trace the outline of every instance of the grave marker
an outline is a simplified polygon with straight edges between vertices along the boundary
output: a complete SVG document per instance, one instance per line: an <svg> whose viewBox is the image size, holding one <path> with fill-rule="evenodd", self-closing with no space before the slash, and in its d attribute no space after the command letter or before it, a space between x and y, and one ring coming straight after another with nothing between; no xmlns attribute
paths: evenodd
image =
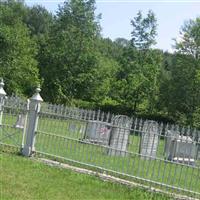
<svg viewBox="0 0 200 200"><path fill-rule="evenodd" d="M108 145L110 134L110 124L105 122L97 121L93 120L89 120L86 126L85 135L84 139L86 139L92 142L101 144L106 145Z"/></svg>
<svg viewBox="0 0 200 200"><path fill-rule="evenodd" d="M15 125L15 128L18 128L23 129L25 124L26 116L22 114L19 114Z"/></svg>
<svg viewBox="0 0 200 200"><path fill-rule="evenodd" d="M109 146L114 149L109 149L108 154L111 155L116 155L125 156L126 154L128 143L128 141L130 133L131 125L131 121L129 117L121 115L117 115L113 120L113 126L111 130L111 133L109 145Z"/></svg>
<svg viewBox="0 0 200 200"><path fill-rule="evenodd" d="M157 149L158 145L158 139L159 141L158 134L158 123L154 121L145 121L143 126L140 143L140 150L139 152L142 156L142 158L149 159L156 158Z"/></svg>
<svg viewBox="0 0 200 200"><path fill-rule="evenodd" d="M176 162L183 163L191 165L193 165L195 164L195 160L197 156L198 146L197 146L195 141L193 141L189 136L185 136L179 135L175 137L174 136L169 145L169 153L167 159Z"/></svg>
<svg viewBox="0 0 200 200"><path fill-rule="evenodd" d="M167 131L165 139L165 146L164 150L165 156L168 160L172 160L172 154L170 149L172 144L172 142L176 137L177 139L180 133L178 131L174 131L168 130Z"/></svg>
<svg viewBox="0 0 200 200"><path fill-rule="evenodd" d="M68 127L68 131L71 133L76 133L77 131L77 124L73 122L70 122Z"/></svg>

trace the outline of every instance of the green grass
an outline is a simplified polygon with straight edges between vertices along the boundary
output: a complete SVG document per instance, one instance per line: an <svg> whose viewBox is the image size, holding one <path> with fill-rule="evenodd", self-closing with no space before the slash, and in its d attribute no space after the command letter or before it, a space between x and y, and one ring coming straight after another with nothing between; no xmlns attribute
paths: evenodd
<svg viewBox="0 0 200 200"><path fill-rule="evenodd" d="M131 135L129 139L130 143L128 149L130 153L125 157L119 156L111 156L107 154L108 148L103 147L98 145L81 143L78 139L83 138L83 135L77 132L73 133L68 131L68 125L69 121L44 118L40 119L38 130L44 132L48 133L52 133L56 135L68 137L73 139L67 139L38 132L37 139L37 144L36 148L40 151L59 156L91 165L100 167L121 173L127 174L131 176L135 176L146 179L171 185L182 188L182 189L191 190L196 192L200 192L200 181L199 183L200 175L200 169L194 168L190 166L185 166L174 163L167 162L163 160L158 160L154 159L150 160L142 159L140 155L138 155L139 149L140 137L135 135ZM164 140L160 138L158 148L157 155L160 159L164 159Z"/></svg>
<svg viewBox="0 0 200 200"><path fill-rule="evenodd" d="M86 199L132 199L143 200L160 199L158 200L171 199L168 197L160 194L152 193L146 191L142 189L136 188L129 188L126 186L114 183L106 182L100 180L96 177L88 176L90 175L79 174L69 170L51 167L38 162L34 161L28 159L17 155L1 153L0 156L0 199L5 200L49 200Z"/></svg>
<svg viewBox="0 0 200 200"><path fill-rule="evenodd" d="M190 190L200 193L200 175L199 160L196 164L199 168L193 168L190 166L185 166L174 163L172 163L157 159L147 160L138 155L139 149L140 137L136 135L130 135L128 149L129 153L125 156L112 156L108 154L108 148L98 145L92 144L88 144L81 142L83 135L78 132L70 132L68 127L72 120L65 120L61 118L57 119L44 116L40 118L38 126L38 131L36 139L36 150L56 156L64 157L67 160L73 160L81 163L90 165L94 167L93 169L98 170L95 166L103 168L112 171L125 174L166 184L181 188L181 189ZM5 129L0 130L0 135L6 132L13 133L15 140L20 142L22 138L22 130L5 127ZM164 140L160 138L157 154L158 158L164 159ZM17 116L4 115L4 123L12 126L16 123ZM13 138L8 137L5 141L8 144L13 144ZM78 122L79 126L84 122ZM60 136L66 137L64 139ZM144 182L142 183L146 184L148 183ZM163 187L162 189L167 189Z"/></svg>

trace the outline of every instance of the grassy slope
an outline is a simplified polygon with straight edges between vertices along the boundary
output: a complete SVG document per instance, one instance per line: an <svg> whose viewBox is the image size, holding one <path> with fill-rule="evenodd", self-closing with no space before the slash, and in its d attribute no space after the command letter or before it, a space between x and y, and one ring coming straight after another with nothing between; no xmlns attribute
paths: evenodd
<svg viewBox="0 0 200 200"><path fill-rule="evenodd" d="M97 177L93 177L86 175L82 174L78 174L74 172L64 169L60 169L47 166L41 163L35 162L19 156L8 154L1 153L0 156L0 199L4 200L21 199L19 200L28 199L41 199L39 200L48 199L63 199L61 200L70 199L138 199L169 199L168 197L157 194L150 193L145 191L141 189L135 188L130 189L122 185L106 182L100 181Z"/></svg>

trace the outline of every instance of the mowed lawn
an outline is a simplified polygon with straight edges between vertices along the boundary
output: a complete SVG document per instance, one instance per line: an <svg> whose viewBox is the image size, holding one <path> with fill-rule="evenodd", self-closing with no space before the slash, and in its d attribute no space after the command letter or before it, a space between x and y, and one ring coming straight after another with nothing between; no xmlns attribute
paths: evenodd
<svg viewBox="0 0 200 200"><path fill-rule="evenodd" d="M150 199L170 199L170 198L161 194L154 193L148 192L142 189L138 188L130 188L126 186L114 183L105 182L95 177L83 174L79 174L67 169L62 169L45 165L45 164L34 161L18 155L12 154L0 153L0 200L10 200L14 199L19 200L27 199L26 200L32 199L37 200L49 199L47 200L56 199L60 200L71 199L135 199L139 200Z"/></svg>
<svg viewBox="0 0 200 200"><path fill-rule="evenodd" d="M65 162L72 160L83 164L83 167L88 167L87 164L93 167L97 167L95 170L99 170L98 167L108 170L141 178L177 187L183 189L200 193L199 171L199 161L196 162L196 167L189 166L185 166L175 163L171 163L164 160L164 140L160 138L159 142L157 154L158 159L146 160L148 159L142 159L139 153L140 138L138 135L130 134L128 150L130 152L125 156L112 156L108 154L108 147L103 146L90 143L85 143L81 140L84 136L78 131L69 131L69 125L77 120L65 119L61 117L56 118L51 116L41 115L39 121L36 137L36 145L35 143L36 151L36 156L47 156L43 154L51 155L52 159L59 157L63 158ZM8 144L21 146L22 136L23 130L14 128L17 118L17 116L12 116L8 114L4 114L3 122L8 125L4 126L0 130L0 138L6 138L2 141ZM147 181L143 181L142 184L149 185ZM79 126L84 122L77 122ZM162 187L160 189L168 189Z"/></svg>

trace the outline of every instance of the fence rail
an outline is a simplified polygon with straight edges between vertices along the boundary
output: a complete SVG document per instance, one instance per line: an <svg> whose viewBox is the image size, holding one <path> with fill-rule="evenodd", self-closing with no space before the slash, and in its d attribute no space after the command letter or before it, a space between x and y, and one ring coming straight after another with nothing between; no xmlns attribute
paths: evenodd
<svg viewBox="0 0 200 200"><path fill-rule="evenodd" d="M33 155L40 156L47 156L82 165L80 166L91 167L95 170L99 170L129 179L133 179L150 186L155 185L165 190L169 190L176 193L181 193L200 198L200 132L196 129L181 127L177 125L159 123L151 121L134 118L130 118L122 115L115 115L98 111L94 111L49 104L43 102L39 94L40 90L38 89L31 99L27 101L13 96L5 98L5 93L1 94L3 86L1 81L0 86L0 146L8 145L22 149L22 153L27 156Z"/></svg>

